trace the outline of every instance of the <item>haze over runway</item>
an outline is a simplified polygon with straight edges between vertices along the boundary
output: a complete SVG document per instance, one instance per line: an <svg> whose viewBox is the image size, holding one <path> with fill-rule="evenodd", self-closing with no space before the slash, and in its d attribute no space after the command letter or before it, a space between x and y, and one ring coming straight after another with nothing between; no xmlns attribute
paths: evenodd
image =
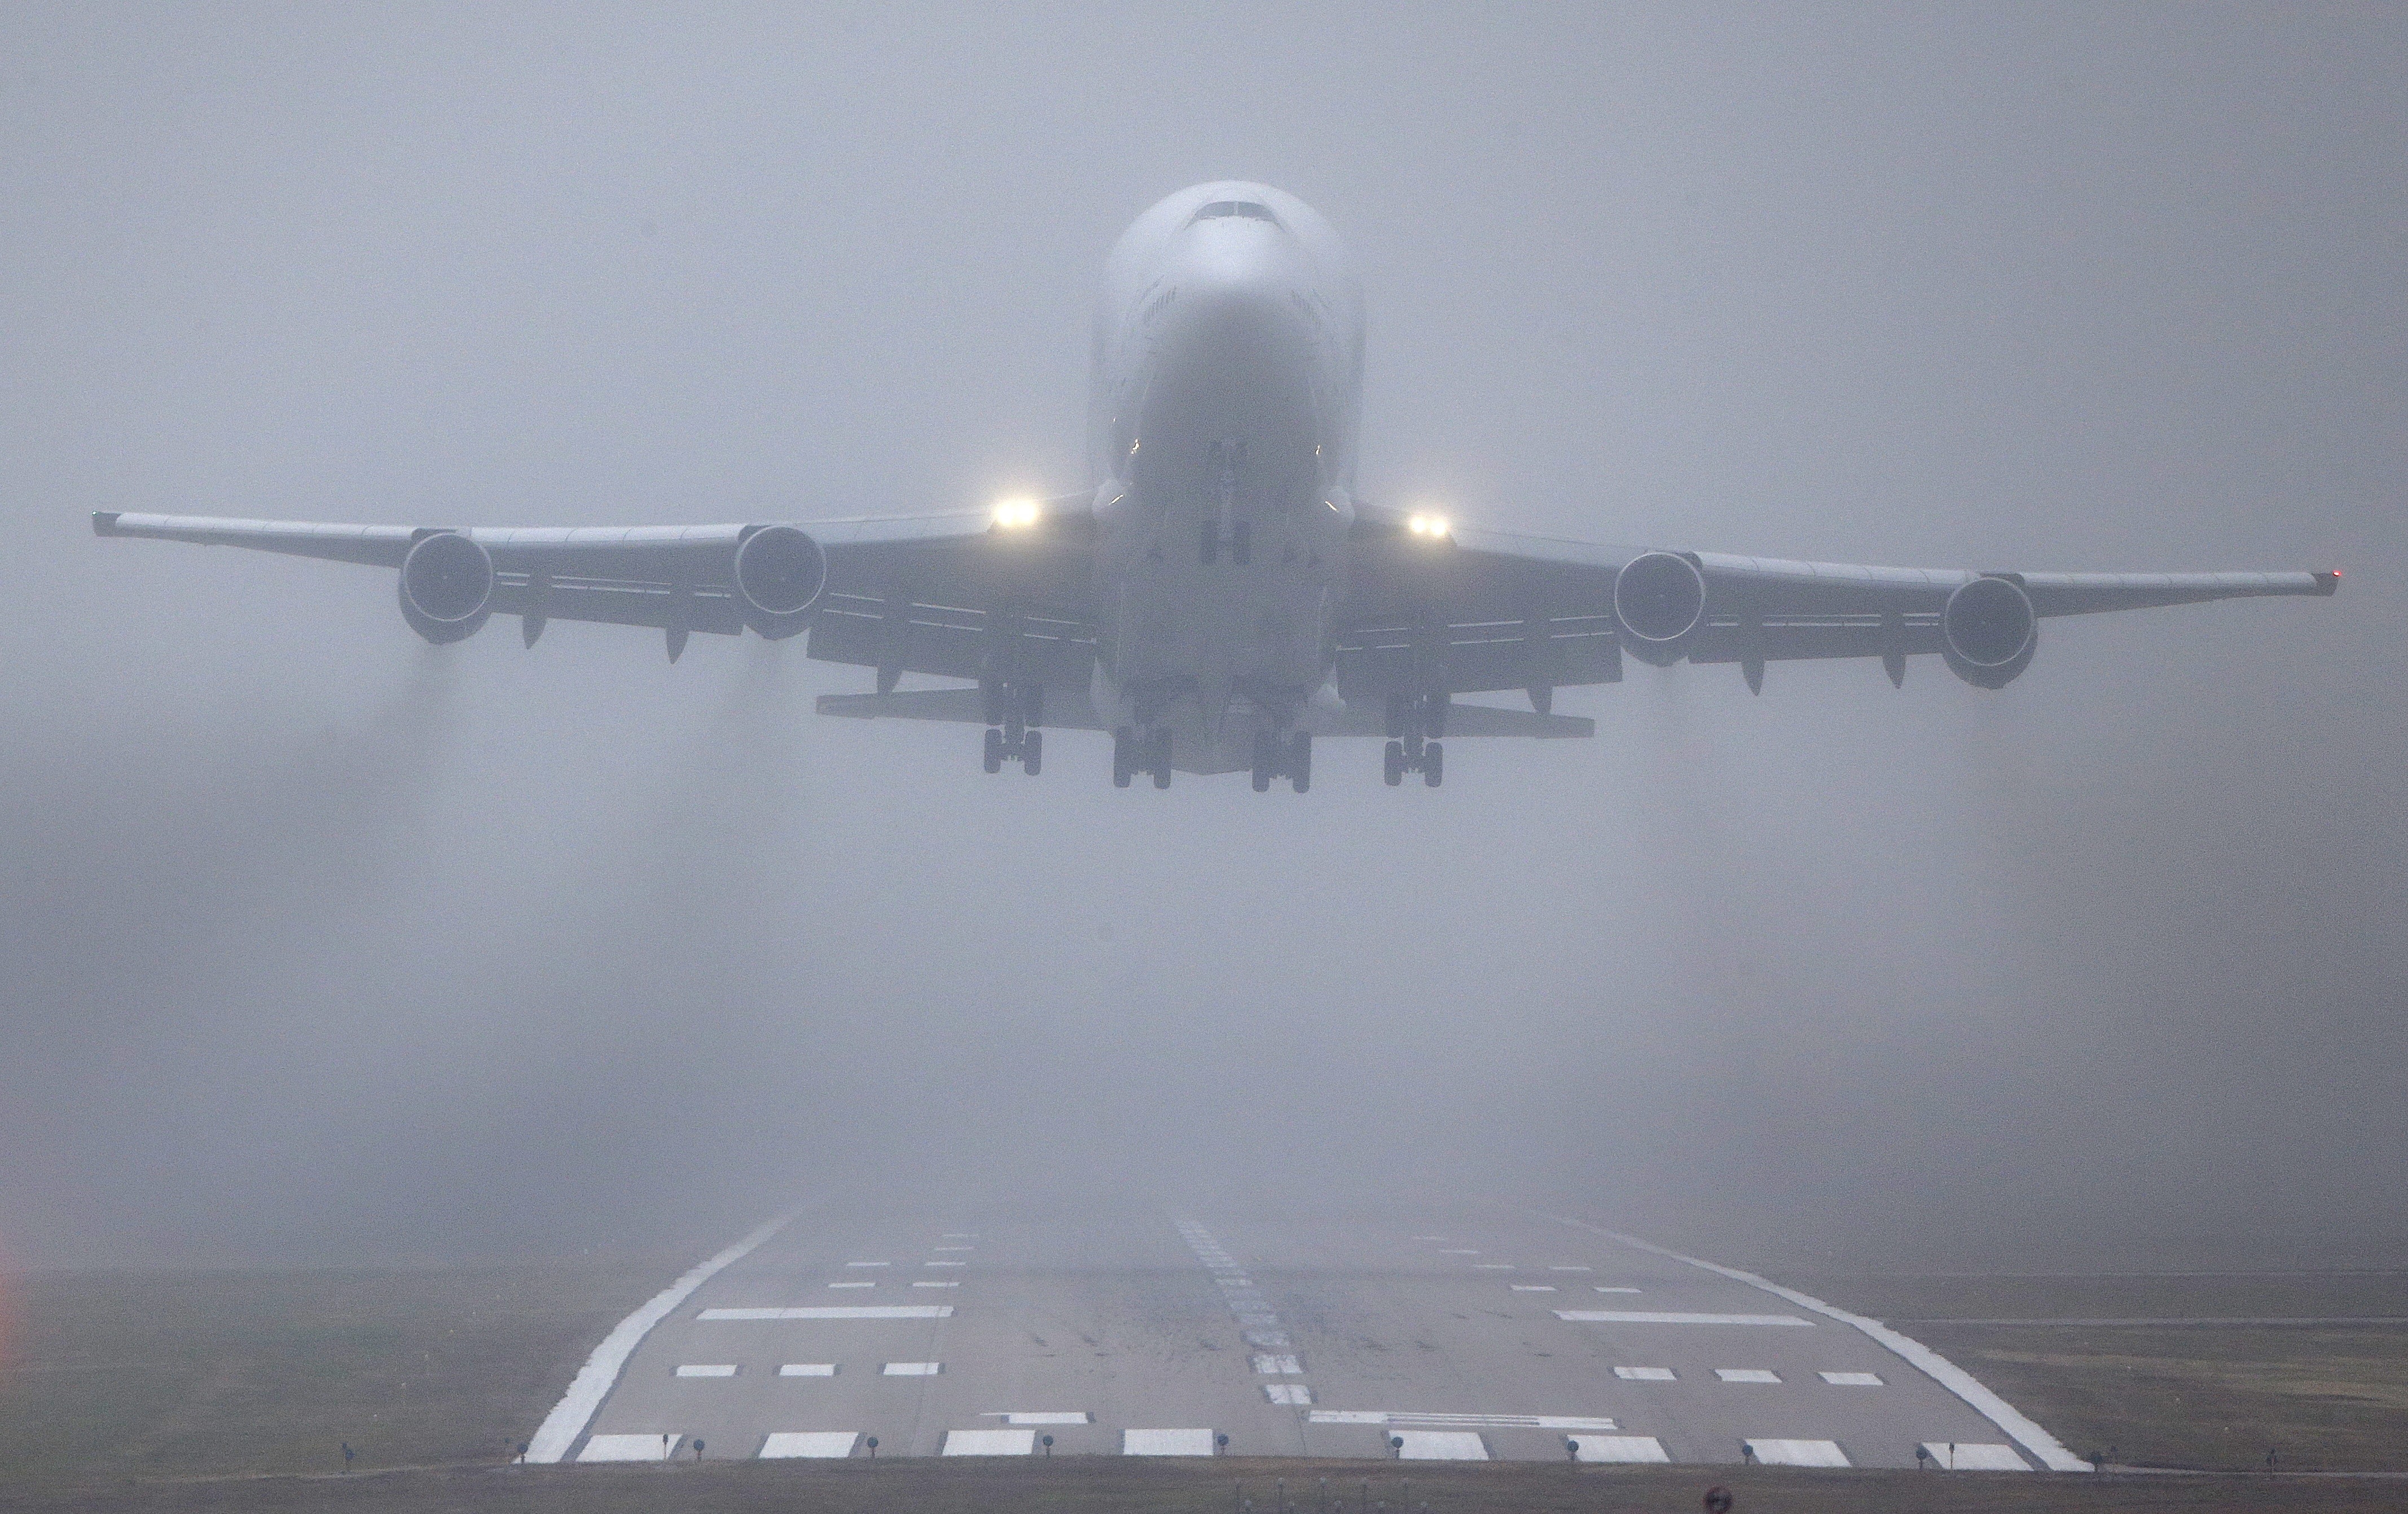
<svg viewBox="0 0 2408 1514"><path fill-rule="evenodd" d="M2400 637L2408 561L2406 23L2392 10L2023 7L1989 12L1097 7L927 17L763 7L670 20L568 7L280 14L17 5L0 18L0 511L8 534L0 758L0 1252L16 1267L318 1264L619 1252L688 1265L793 1193L882 1196L923 1227L845 1237L899 1264L945 1230L974 1228L1037 1276L1080 1252L1010 1208L1173 1196L1247 1267L1408 1265L1375 1236L1246 1229L1253 1212L1333 1213L1340 1195L1565 1203L1701 1257L1938 1264L2398 1257L2408 1200L2408 871ZM1598 737L1497 748L1435 791L1389 791L1368 762L1321 769L1307 802L1226 781L1115 792L1101 733L1055 742L1043 781L985 779L955 741L811 712L874 678L710 636L668 666L656 639L586 625L421 646L381 574L92 539L93 510L349 520L708 522L957 509L1079 487L1091 299L1113 236L1164 193L1223 177L1283 185L1344 229L1369 301L1360 492L1517 532L1814 559L2084 568L2344 567L2346 594L2052 622L2046 655L1998 694L1863 664L1650 669L1558 700ZM1686 1457L1737 1433L1830 1437L1890 1459L1920 1426L1647 1422L1621 1388L1600 1411ZM1455 1347L1467 1391L1421 1408L1556 1415L1557 1396L1507 1396L1505 1322ZM1204 1388L1170 1401L1057 1404L1162 1430L1244 1422ZM1199 1268L1156 1228L1093 1242L1116 1266ZM1506 1289L1501 1309L1595 1352L1617 1326L1561 1322ZM739 1404L769 1383L747 1344L734 1379L664 1379Z"/></svg>

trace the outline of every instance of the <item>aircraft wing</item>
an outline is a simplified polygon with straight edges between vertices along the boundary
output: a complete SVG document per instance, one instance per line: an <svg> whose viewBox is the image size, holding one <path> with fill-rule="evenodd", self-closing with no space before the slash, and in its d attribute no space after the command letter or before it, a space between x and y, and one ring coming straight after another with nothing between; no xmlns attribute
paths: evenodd
<svg viewBox="0 0 2408 1514"><path fill-rule="evenodd" d="M1527 690L1541 707L1556 686L1619 681L1625 652L1651 663L1738 663L1756 690L1768 662L1816 658L1879 658L1894 682L1902 681L1907 657L1936 653L1967 682L2000 688L2029 664L2040 619L2265 595L2332 595L2339 572L2079 573L1885 567L1612 547L1471 527L1358 505L1350 601L1355 610L1339 636L1339 688L1350 701L1385 694Z"/></svg>
<svg viewBox="0 0 2408 1514"><path fill-rule="evenodd" d="M1005 665L1030 680L1085 688L1094 642L1087 617L1089 500L1083 495L1045 502L1032 517L1007 529L989 512L745 525L539 528L372 525L95 512L95 534L235 547L398 569L404 618L432 641L459 640L494 614L519 615L529 646L553 619L650 627L663 632L673 660L691 633L735 635L749 627L771 637L808 633L811 657L876 668L883 689L907 671L972 678Z"/></svg>

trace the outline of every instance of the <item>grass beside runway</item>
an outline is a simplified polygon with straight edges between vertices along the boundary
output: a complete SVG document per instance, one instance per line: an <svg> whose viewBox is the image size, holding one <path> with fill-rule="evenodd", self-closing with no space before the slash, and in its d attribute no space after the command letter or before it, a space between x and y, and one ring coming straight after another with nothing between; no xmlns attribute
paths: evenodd
<svg viewBox="0 0 2408 1514"><path fill-rule="evenodd" d="M2273 1448L2286 1470L2408 1471L2408 1325L2053 1324L2045 1321L2408 1318L2408 1272L2362 1273L2079 1278L1786 1278L1780 1279L1841 1307L1888 1321L1971 1372L2082 1455L2112 1448L2118 1463L2153 1467L2255 1471Z"/></svg>
<svg viewBox="0 0 2408 1514"><path fill-rule="evenodd" d="M358 1469L500 1458L504 1444L529 1436L595 1345L619 1319L692 1264L687 1257L628 1262L442 1269L32 1274L8 1279L14 1320L7 1362L0 1363L0 1498L82 1486L208 1474L338 1471L345 1441L358 1453Z"/></svg>
<svg viewBox="0 0 2408 1514"><path fill-rule="evenodd" d="M1775 1510L1787 1514L2080 1514L2273 1510L2341 1514L2399 1509L2408 1485L2397 1480L2231 1476L2119 1476L1831 1471L1689 1467L1609 1468L1537 1464L1415 1464L1375 1463L1198 1458L1193 1462L1085 1457L979 1462L940 1458L832 1464L724 1462L642 1467L469 1467L336 1477L290 1477L134 1483L111 1489L16 1494L0 1485L0 1508L43 1514L168 1514L184 1510L335 1511L338 1514L1239 1514L1241 1497L1259 1514L1272 1514L1281 1480L1294 1514L1349 1514L1429 1510L1429 1514L1692 1514L1711 1485L1728 1488L1739 1514Z"/></svg>

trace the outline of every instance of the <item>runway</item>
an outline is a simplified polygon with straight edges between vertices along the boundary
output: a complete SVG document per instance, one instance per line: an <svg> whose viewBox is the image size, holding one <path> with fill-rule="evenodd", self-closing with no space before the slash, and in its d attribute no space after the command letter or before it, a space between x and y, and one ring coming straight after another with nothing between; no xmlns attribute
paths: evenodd
<svg viewBox="0 0 2408 1514"><path fill-rule="evenodd" d="M1559 1460L1879 1466L2011 1469L2080 1466L2040 1428L1914 1342L1802 1295L1573 1220L1537 1215L1280 1218L1134 1209L1067 1217L983 1208L974 1213L804 1214L705 1264L616 1331L540 1434L532 1460L987 1455L1261 1455L1419 1460Z"/></svg>

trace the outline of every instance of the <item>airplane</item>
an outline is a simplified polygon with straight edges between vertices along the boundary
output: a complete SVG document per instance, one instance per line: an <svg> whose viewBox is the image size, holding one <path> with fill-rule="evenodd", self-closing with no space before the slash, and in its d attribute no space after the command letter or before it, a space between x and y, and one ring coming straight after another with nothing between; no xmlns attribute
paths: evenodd
<svg viewBox="0 0 2408 1514"><path fill-rule="evenodd" d="M1316 736L1380 739L1385 784L1441 785L1449 738L1591 736L1592 721L1553 712L1556 689L1620 681L1627 656L1651 664L1736 664L1755 693L1770 662L1876 658L1897 686L1911 658L1934 655L1968 685L1998 691L2030 665L2040 619L2250 596L2333 594L2339 571L2177 573L2032 572L1867 566L1587 543L1498 531L1354 495L1366 321L1362 289L1333 228L1299 199L1264 184L1224 180L1173 193L1136 219L1111 250L1094 329L1088 445L1093 486L1078 493L929 515L722 525L546 528L301 522L95 512L96 534L233 546L395 569L402 619L429 643L459 642L497 614L519 616L528 648L555 619L661 630L673 663L693 633L805 637L808 657L874 670L874 693L821 696L820 714L983 725L982 767L1040 773L1045 728L1110 733L1113 781L1248 771L1255 791L1310 789ZM1455 702L1455 695L1518 693L1529 707ZM905 673L953 680L947 687L899 689Z"/></svg>

